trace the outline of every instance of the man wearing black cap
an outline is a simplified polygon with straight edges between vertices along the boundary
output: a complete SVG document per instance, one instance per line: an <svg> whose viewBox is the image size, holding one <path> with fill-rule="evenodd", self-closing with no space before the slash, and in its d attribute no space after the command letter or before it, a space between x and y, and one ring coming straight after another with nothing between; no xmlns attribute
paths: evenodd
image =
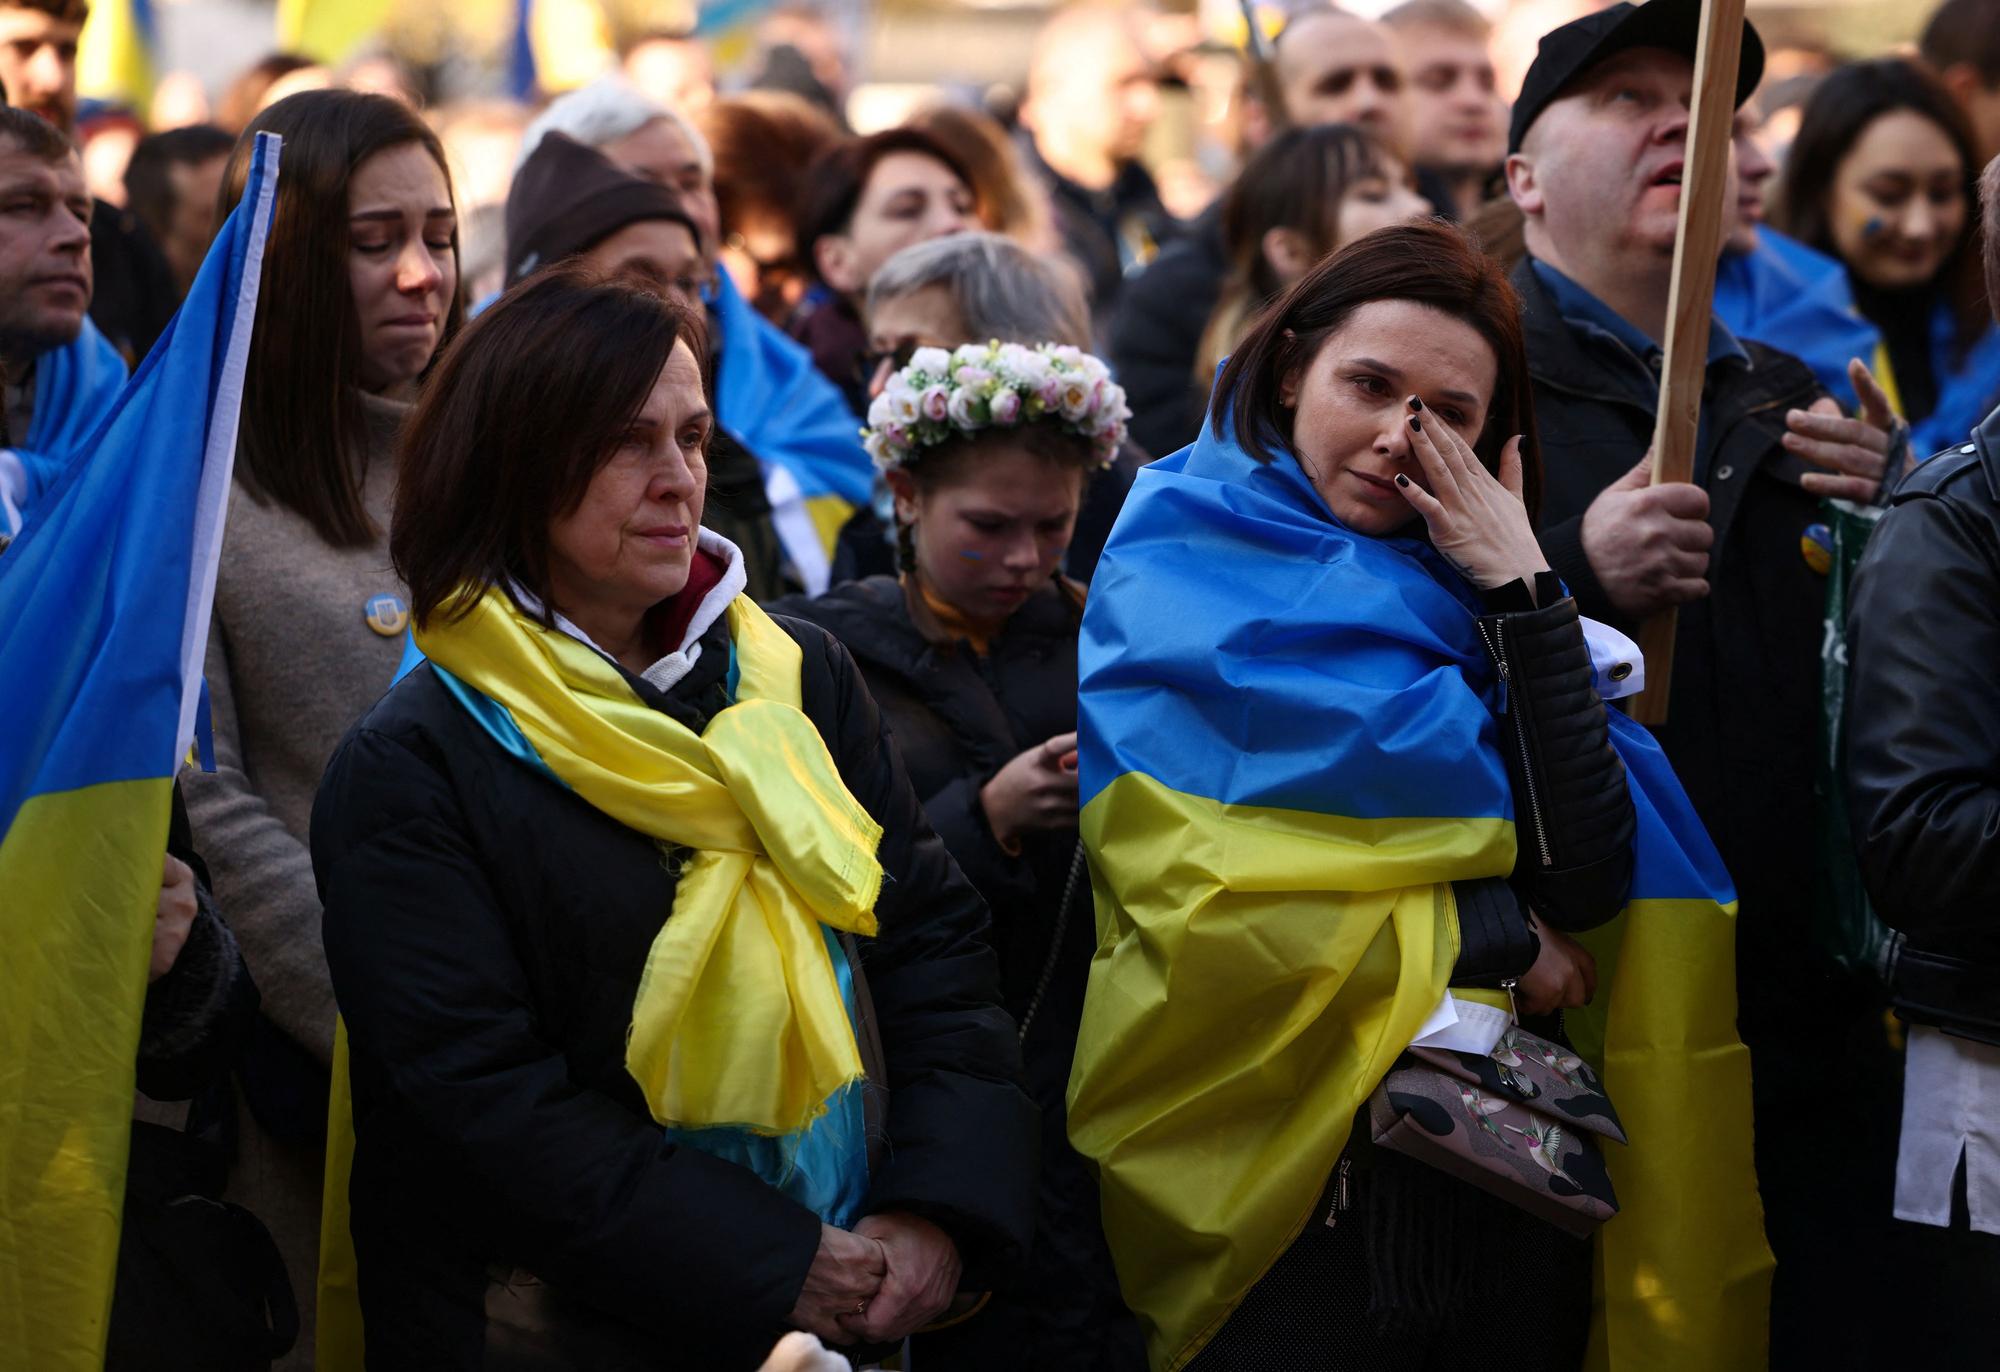
<svg viewBox="0 0 2000 1372"><path fill-rule="evenodd" d="M1739 888L1739 1024L1753 1057L1758 1171L1778 1273L1774 1294L1772 1366L1847 1367L1869 1355L1855 1319L1885 1302L1860 1254L1882 1230L1893 1166L1893 1088L1876 997L1815 964L1808 927L1814 899L1814 764L1825 582L1800 553L1821 494L1868 497L1882 473L1888 435L1838 414L1804 363L1712 323L1692 484L1649 485L1645 459L1654 426L1693 83L1700 0L1652 0L1596 12L1545 35L1513 113L1506 170L1511 195L1524 214L1527 255L1517 269L1546 477L1541 536L1545 553L1590 615L1627 629L1665 608L1680 607L1669 724L1658 734ZM1736 101L1755 89L1763 67L1762 43L1746 23ZM1734 174L1722 209L1734 223Z"/></svg>

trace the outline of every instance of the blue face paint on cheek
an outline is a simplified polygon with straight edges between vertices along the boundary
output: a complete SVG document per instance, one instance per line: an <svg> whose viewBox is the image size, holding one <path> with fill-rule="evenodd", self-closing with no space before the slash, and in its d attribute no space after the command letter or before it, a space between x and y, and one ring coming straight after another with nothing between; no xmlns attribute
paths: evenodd
<svg viewBox="0 0 2000 1372"><path fill-rule="evenodd" d="M969 561L980 562L985 560L983 554L973 550L965 549L961 549L958 554L961 558Z"/></svg>

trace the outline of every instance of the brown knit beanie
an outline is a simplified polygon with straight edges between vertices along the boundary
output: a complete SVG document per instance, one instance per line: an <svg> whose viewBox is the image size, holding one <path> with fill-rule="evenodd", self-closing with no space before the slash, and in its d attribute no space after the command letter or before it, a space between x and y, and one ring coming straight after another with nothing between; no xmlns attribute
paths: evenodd
<svg viewBox="0 0 2000 1372"><path fill-rule="evenodd" d="M645 220L666 220L686 225L700 249L700 232L675 191L625 170L594 149L558 132L547 133L513 179L505 210L507 280L510 284L553 262L586 251L625 226Z"/></svg>

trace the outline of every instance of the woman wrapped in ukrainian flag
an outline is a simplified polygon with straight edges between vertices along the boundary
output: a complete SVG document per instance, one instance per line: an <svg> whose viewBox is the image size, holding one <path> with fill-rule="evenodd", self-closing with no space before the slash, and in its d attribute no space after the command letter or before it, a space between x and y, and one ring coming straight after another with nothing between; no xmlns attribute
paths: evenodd
<svg viewBox="0 0 2000 1372"><path fill-rule="evenodd" d="M1267 312L1222 371L1201 439L1140 474L1093 583L1081 648L1082 833L1092 864L1100 932L1070 1092L1071 1139L1100 1168L1106 1229L1126 1297L1147 1326L1154 1367L1212 1372L1468 1367L1664 1369L1762 1367L1770 1265L1751 1168L1748 1057L1734 1033L1733 894L1719 860L1650 735L1602 703L1617 669L1595 672L1583 621L1537 546L1532 523L1540 476L1518 302L1500 272L1453 228L1428 223L1382 230L1331 256ZM1441 1171L1374 1145L1361 1107L1408 1045L1453 1006L1512 1002L1537 1032L1567 1042L1597 1069L1631 1139L1604 1151L1622 1211L1584 1240Z"/></svg>

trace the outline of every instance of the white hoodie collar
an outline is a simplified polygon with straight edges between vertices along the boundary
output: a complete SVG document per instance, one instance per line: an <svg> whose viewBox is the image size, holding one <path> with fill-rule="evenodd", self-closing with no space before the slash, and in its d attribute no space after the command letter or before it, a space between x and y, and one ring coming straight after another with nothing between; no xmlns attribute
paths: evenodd
<svg viewBox="0 0 2000 1372"><path fill-rule="evenodd" d="M744 556L734 543L704 526L698 529L696 554L706 553L724 564L721 580L708 591L697 608L677 649L650 665L639 677L664 693L681 681L699 660L701 652L700 640L723 615L730 603L747 585ZM554 614L555 627L616 663L614 657L591 639L586 632L558 611ZM540 601L516 582L509 587L518 604L530 614L539 614L542 608Z"/></svg>

